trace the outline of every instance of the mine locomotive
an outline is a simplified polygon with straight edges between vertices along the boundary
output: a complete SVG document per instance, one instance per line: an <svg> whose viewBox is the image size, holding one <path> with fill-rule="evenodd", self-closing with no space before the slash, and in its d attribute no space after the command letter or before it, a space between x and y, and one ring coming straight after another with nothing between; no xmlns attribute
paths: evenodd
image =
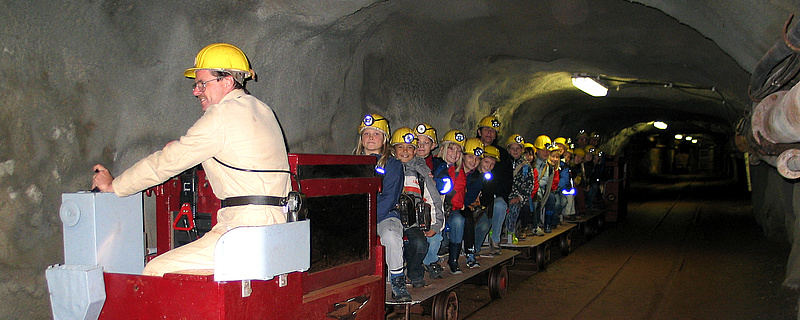
<svg viewBox="0 0 800 320"><path fill-rule="evenodd" d="M60 319L345 319L358 315L358 319L380 319L384 317L385 287L383 250L376 235L376 197L382 181L374 174L375 158L367 156L289 154L293 189L303 194L303 206L308 212L296 212L298 221L261 227L240 227L227 232L217 243L214 272L170 273L157 277L140 275L145 261L200 237L215 224L220 202L214 195L202 169L194 168L140 194L121 199L112 193L84 193L64 194L60 213L64 224L65 264L52 266L46 270L54 317ZM155 197L157 243L154 248L146 248L143 224L143 201L145 197Z"/></svg>

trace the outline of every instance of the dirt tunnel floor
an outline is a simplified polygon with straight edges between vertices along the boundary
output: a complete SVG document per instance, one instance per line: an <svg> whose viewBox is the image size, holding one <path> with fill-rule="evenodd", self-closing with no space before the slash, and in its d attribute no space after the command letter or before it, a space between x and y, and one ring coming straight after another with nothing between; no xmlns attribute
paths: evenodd
<svg viewBox="0 0 800 320"><path fill-rule="evenodd" d="M596 237L585 243L580 238L575 241L578 246L567 258L553 252L554 259L544 272L534 272L534 263L529 260L519 260L510 268L511 286L505 298L490 303L485 286L465 285L458 289L460 307L459 318L478 319L797 319L798 292L781 286L791 245L765 238L753 218L749 195L739 187L712 180L696 179L692 181L667 185L635 185L631 188L628 218L623 222L610 225Z"/></svg>

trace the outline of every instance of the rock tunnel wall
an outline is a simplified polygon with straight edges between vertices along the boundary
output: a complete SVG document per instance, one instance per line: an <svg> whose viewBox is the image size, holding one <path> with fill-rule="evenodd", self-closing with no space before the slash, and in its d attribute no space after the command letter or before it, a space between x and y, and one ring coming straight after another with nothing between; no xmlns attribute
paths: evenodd
<svg viewBox="0 0 800 320"><path fill-rule="evenodd" d="M615 47L604 42L610 37L599 34L583 34L567 40L558 28L574 28L588 22L598 24L585 2L574 0L575 6L554 6L551 1L525 5L514 1L348 1L329 3L314 1L118 1L0 1L0 102L0 235L0 318L47 319L50 307L43 273L46 266L62 262L61 223L58 217L61 193L89 189L92 164L105 163L115 175L180 135L201 115L199 104L190 94L190 81L181 76L201 47L214 42L230 42L246 51L259 80L248 84L249 91L275 109L291 152L350 153L354 146L358 121L366 113L379 113L389 118L394 128L426 120L442 133L455 127L470 134L478 118L494 112L507 126L500 135L520 132L527 136L558 133L566 128L557 117L517 110L523 102L546 92L553 93L569 86L569 74L574 71L595 72L600 64L623 75L637 73L637 66L624 62L609 65L606 60L622 51L629 61L646 57L642 48L662 46L645 31L625 34L636 46ZM717 78L732 93L743 87L729 75L701 71L700 65L737 65L731 58L681 62L688 71L648 68L643 76L668 75L677 80ZM601 14L678 24L655 10L631 14L640 7L626 1L596 1ZM690 35L710 42L695 32Z"/></svg>

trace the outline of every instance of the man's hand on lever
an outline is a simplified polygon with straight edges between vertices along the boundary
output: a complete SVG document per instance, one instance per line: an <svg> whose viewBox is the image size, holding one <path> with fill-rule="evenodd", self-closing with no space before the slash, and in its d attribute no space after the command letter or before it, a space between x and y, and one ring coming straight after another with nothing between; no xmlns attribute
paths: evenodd
<svg viewBox="0 0 800 320"><path fill-rule="evenodd" d="M104 166L97 164L93 167L94 173L92 180L92 191L109 192L114 192L112 182L114 178L112 176L108 170Z"/></svg>

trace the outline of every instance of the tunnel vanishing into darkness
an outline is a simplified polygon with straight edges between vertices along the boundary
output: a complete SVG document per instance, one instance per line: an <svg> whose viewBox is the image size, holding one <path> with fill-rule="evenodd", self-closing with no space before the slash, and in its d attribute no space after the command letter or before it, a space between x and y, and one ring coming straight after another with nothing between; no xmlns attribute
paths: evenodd
<svg viewBox="0 0 800 320"><path fill-rule="evenodd" d="M4 222L0 228L0 319L19 314L31 319L49 317L49 304L43 269L63 260L59 214L60 193L89 189L92 164L104 163L116 174L183 133L202 113L182 75L199 49L212 42L231 42L246 52L258 77L247 88L274 109L282 125L290 152L348 154L355 144L357 122L365 113L379 113L390 119L393 128L427 122L442 132L457 128L471 133L482 116L496 115L503 124L500 140L516 132L531 140L541 134L573 137L581 129L603 134L605 153L627 157L633 180L657 173L707 172L732 176L743 182L750 177L754 215L767 236L794 243L784 285L796 288L800 283L800 243L796 240L796 180L783 178L766 159L745 169L744 149L774 156L785 147L759 148L746 136L753 103L748 94L751 76L772 45L781 39L785 22L796 9L796 3L784 0L761 3L743 0L690 2L599 0L497 1L308 1L107 1L59 2L34 0L1 2L0 96L4 97L0 116L0 214ZM601 77L610 90L606 97L592 97L572 87L571 78L575 72ZM697 144L676 141L675 133L699 138ZM666 131L651 128L656 119L670 124Z"/></svg>

